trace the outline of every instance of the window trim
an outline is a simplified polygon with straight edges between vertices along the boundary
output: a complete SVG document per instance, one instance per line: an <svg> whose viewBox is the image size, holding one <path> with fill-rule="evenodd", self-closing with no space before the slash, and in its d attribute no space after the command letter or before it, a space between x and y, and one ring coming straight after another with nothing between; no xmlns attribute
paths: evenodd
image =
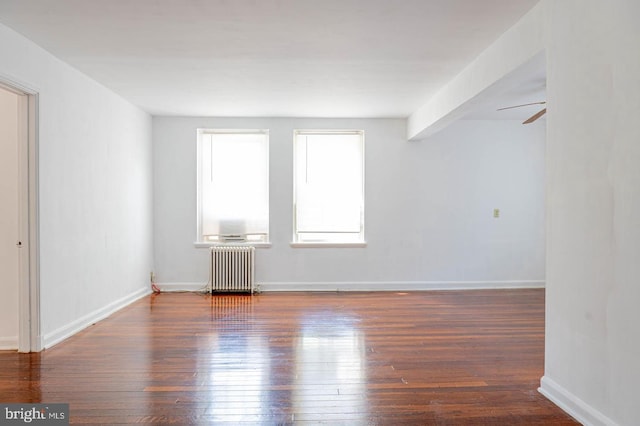
<svg viewBox="0 0 640 426"><path fill-rule="evenodd" d="M197 128L196 133L196 161L197 165L196 176L196 210L196 216L196 237L194 243L194 248L208 248L218 246L252 246L258 248L266 248L271 247L270 211L267 220L267 231L266 240L262 241L209 241L205 240L203 235L201 186L202 170L202 146L201 137L206 134L217 135L232 134L230 135L243 134L247 134L264 135L266 139L267 163L267 190L269 193L270 179L270 136L269 129L236 129L224 128L220 129L212 128Z"/></svg>
<svg viewBox="0 0 640 426"><path fill-rule="evenodd" d="M264 242L212 242L194 241L193 244L195 248L207 248L224 246L228 247L232 246L235 247L243 247L268 248L272 247L272 243L270 241Z"/></svg>
<svg viewBox="0 0 640 426"><path fill-rule="evenodd" d="M365 146L365 129L293 129L293 178L292 231L292 239L289 244L293 248L357 248L366 247L367 243L365 237L365 192L366 188L365 179L366 175ZM297 224L297 198L296 178L297 174L296 147L297 137L301 135L359 135L361 140L362 182L361 195L362 193L360 217L360 231L359 236L362 238L358 241L347 241L343 242L333 241L301 241L298 239Z"/></svg>
<svg viewBox="0 0 640 426"><path fill-rule="evenodd" d="M357 242L345 242L341 243L337 242L294 242L290 242L290 247L295 248L362 248L367 247L367 241Z"/></svg>

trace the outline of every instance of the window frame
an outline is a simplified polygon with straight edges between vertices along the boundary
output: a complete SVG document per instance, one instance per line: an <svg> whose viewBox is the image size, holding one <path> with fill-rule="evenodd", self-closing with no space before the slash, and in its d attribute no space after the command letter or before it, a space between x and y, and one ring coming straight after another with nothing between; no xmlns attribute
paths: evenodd
<svg viewBox="0 0 640 426"><path fill-rule="evenodd" d="M197 200L196 207L197 222L196 227L196 240L193 245L197 248L207 248L215 246L238 246L271 247L270 216L270 140L269 129L241 129L219 128L198 128L196 140L196 157L197 169L196 196ZM267 215L267 231L265 239L260 241L254 241L246 240L242 241L232 240L206 240L203 234L203 204L201 183L202 177L202 156L203 146L202 135L222 135L228 134L234 135L241 134L249 134L262 135L265 137L266 149L266 178L268 206Z"/></svg>
<svg viewBox="0 0 640 426"><path fill-rule="evenodd" d="M292 240L289 246L300 248L321 248L325 247L344 248L353 248L366 247L367 243L365 237L365 194L366 184L365 179L366 175L365 170L366 165L365 156L365 129L295 129L293 132L293 183L292 226ZM298 166L296 149L298 136L304 135L358 135L360 138L361 150L360 154L362 176L361 177L360 224L359 240L355 241L308 241L300 240L297 224L297 170Z"/></svg>

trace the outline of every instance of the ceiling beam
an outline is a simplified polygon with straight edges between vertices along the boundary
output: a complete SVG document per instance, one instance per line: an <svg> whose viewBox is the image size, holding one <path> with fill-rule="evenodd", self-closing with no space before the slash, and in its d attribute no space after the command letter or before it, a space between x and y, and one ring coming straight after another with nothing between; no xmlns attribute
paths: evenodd
<svg viewBox="0 0 640 426"><path fill-rule="evenodd" d="M545 21L547 2L542 2L537 5L482 53L461 72L408 118L408 140L421 140L441 130L462 117L476 105L495 93L511 88L529 67L538 66L545 61Z"/></svg>

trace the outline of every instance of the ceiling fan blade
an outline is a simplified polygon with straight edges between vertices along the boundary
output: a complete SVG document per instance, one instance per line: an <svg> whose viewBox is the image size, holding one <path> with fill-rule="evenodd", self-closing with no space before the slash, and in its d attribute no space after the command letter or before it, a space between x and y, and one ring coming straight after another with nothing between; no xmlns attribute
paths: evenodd
<svg viewBox="0 0 640 426"><path fill-rule="evenodd" d="M496 110L499 111L516 108L533 105L541 105L546 104L546 101L539 101L541 102L536 102L518 105L500 108Z"/></svg>
<svg viewBox="0 0 640 426"><path fill-rule="evenodd" d="M532 123L541 117L546 113L546 108L543 109L532 116L523 122L522 124L528 124Z"/></svg>

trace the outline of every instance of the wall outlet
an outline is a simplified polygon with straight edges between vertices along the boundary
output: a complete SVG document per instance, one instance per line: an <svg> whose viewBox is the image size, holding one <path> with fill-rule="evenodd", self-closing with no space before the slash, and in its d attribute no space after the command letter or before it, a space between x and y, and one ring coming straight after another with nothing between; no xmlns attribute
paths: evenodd
<svg viewBox="0 0 640 426"><path fill-rule="evenodd" d="M495 218L499 218L500 216L500 209L497 209L497 208L493 210L493 217Z"/></svg>
<svg viewBox="0 0 640 426"><path fill-rule="evenodd" d="M150 274L150 281L151 283L155 283L155 275L153 271L151 271Z"/></svg>

